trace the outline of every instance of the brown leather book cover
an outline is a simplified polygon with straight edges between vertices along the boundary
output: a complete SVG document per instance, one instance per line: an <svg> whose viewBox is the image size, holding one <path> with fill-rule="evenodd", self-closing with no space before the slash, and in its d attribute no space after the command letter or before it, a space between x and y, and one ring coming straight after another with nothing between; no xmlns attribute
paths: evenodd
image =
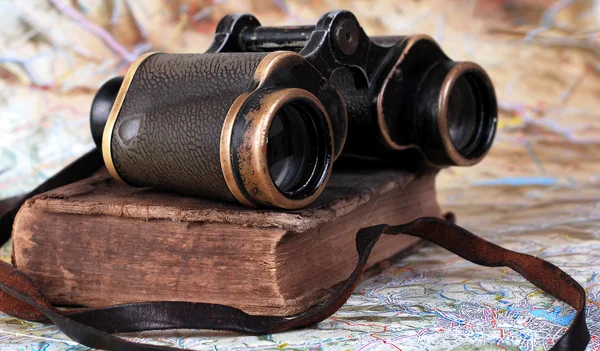
<svg viewBox="0 0 600 351"><path fill-rule="evenodd" d="M18 213L13 232L13 261L16 266L34 280L54 304L63 305L101 306L137 301L191 301L223 304L237 307L251 314L288 315L299 313L328 296L332 287L349 276L357 261L355 235L360 228L383 223L399 224L424 216L440 216L434 185L435 172L417 175L397 170L358 171L335 170L322 197L309 207L294 211L259 210L144 188L136 188L118 183L105 173L49 192L28 200ZM417 238L385 236L375 247L368 265L381 268L388 259L412 252L422 245Z"/></svg>

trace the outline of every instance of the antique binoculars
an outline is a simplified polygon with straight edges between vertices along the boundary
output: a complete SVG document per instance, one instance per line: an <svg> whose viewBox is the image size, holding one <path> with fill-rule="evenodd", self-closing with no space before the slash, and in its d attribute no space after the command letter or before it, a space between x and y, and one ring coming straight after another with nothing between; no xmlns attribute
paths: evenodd
<svg viewBox="0 0 600 351"><path fill-rule="evenodd" d="M135 186L148 186L213 199L237 202L248 206L296 209L309 205L319 196L326 184L334 161L339 155L376 160L401 166L407 162L407 153L418 155L424 167L469 166L479 162L490 148L496 131L497 104L493 85L484 70L475 63L451 61L433 39L425 35L368 37L350 11L336 11L323 14L316 26L264 27L251 15L228 15L219 22L213 42L205 54L148 53L133 63L124 77L113 78L100 88L92 104L91 127L95 143L102 152L106 166L114 178Z"/></svg>

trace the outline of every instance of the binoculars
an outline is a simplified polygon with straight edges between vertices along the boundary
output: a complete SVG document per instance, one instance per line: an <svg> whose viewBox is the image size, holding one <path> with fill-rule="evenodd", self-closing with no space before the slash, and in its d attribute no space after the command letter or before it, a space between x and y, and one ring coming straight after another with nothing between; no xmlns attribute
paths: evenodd
<svg viewBox="0 0 600 351"><path fill-rule="evenodd" d="M100 88L93 101L90 115L93 139L103 156L106 167L114 178L135 186L146 186L255 207L294 209L305 207L314 201L324 189L335 160L340 156L379 161L400 166L407 162L418 163L425 167L470 166L480 161L487 153L494 138L497 122L497 103L493 86L486 72L475 63L451 61L433 39L425 35L368 37L350 11L335 11L324 14L315 26L265 27L252 15L228 15L219 22L213 42L205 54L148 53L132 64L125 76L111 79Z"/></svg>

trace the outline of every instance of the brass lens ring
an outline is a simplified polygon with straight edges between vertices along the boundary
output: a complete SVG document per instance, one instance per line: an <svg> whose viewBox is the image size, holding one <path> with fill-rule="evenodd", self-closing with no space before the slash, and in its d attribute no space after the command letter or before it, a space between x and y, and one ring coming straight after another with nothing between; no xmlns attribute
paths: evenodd
<svg viewBox="0 0 600 351"><path fill-rule="evenodd" d="M393 150L403 150L417 146L412 142L407 144L399 143L391 132L386 119L385 106L388 102L386 99L391 100L397 99L397 96L388 94L388 90L394 90L394 85L398 84L396 81L398 72L402 72L407 56L415 46L421 45L425 42L431 45L438 47L433 38L427 35L421 34L411 36L399 41L397 45L402 45L402 54L399 55L397 60L389 71L382 84L376 99L377 123L379 134L387 147ZM406 119L411 117L408 115L402 115L397 118Z"/></svg>
<svg viewBox="0 0 600 351"><path fill-rule="evenodd" d="M443 147L447 153L447 157L455 164L461 166L470 166L479 162L486 154L490 148L495 135L497 120L497 107L495 93L490 78L480 66L471 62L460 62L455 65L446 76L442 83L438 102L439 110L437 117L437 123Z"/></svg>
<svg viewBox="0 0 600 351"><path fill-rule="evenodd" d="M287 209L295 209L305 207L314 201L323 190L331 172L333 157L333 133L331 123L325 108L315 96L306 90L295 88L288 88L269 93L258 92L238 98L230 110L223 130L221 142L221 162L226 181L232 193L242 203L248 205L277 207ZM289 155L305 159L299 159L304 166L298 170L287 169L288 175L295 176L294 180L279 180L273 174L274 167L270 149L275 141L272 129L287 114L293 116L304 123L311 140L306 139L302 144L311 146L309 154ZM298 129L294 128L288 135L299 134ZM295 171L299 174L288 174Z"/></svg>
<svg viewBox="0 0 600 351"><path fill-rule="evenodd" d="M131 64L124 78L118 93L113 104L102 135L102 156L107 169L113 178L122 183L126 183L120 176L115 168L112 156L112 139L114 127L124 101L126 95L137 70L144 61L151 56L161 52L151 52L142 55L137 58L135 62Z"/></svg>

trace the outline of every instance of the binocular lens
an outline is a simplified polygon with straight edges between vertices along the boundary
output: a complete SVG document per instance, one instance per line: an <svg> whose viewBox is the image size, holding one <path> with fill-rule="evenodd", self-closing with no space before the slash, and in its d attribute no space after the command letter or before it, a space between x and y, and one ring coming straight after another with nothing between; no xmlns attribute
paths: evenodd
<svg viewBox="0 0 600 351"><path fill-rule="evenodd" d="M290 195L300 192L309 184L316 170L318 154L318 134L309 112L298 103L288 103L281 108L275 116L269 129L267 147L267 160L271 178L279 190L283 193Z"/></svg>
<svg viewBox="0 0 600 351"><path fill-rule="evenodd" d="M459 152L463 153L469 149L469 145L473 142L476 137L478 126L480 123L482 109L481 102L477 97L475 89L468 74L459 77L456 82L450 93L448 104L448 125L450 136L454 145Z"/></svg>
<svg viewBox="0 0 600 351"><path fill-rule="evenodd" d="M488 150L494 137L496 124L496 99L489 79L479 70L462 72L457 78L447 96L446 114L449 137L457 152L465 159L480 159Z"/></svg>
<svg viewBox="0 0 600 351"><path fill-rule="evenodd" d="M482 68L473 63L467 62L447 62L436 66L427 73L420 88L415 113L417 123L415 125L424 155L431 164L438 166L467 166L475 164L483 158L491 146L495 134L497 121L497 104L494 90L490 79Z"/></svg>

